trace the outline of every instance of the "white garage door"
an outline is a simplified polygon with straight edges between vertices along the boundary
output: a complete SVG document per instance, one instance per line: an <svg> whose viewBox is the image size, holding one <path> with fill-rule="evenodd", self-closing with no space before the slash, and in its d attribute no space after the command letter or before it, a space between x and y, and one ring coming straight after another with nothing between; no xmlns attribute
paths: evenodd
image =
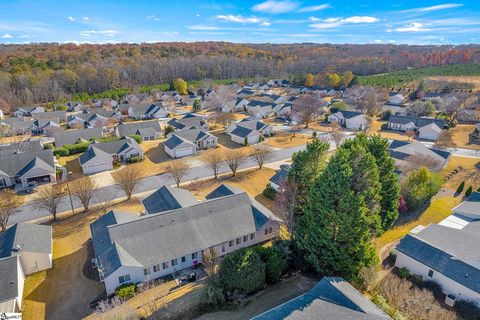
<svg viewBox="0 0 480 320"><path fill-rule="evenodd" d="M82 166L84 175L85 174L91 174L100 172L105 171L111 170L114 168L113 167L112 163L105 162L103 163L95 163L89 164Z"/></svg>
<svg viewBox="0 0 480 320"><path fill-rule="evenodd" d="M178 158L191 155L193 154L191 146L187 148L183 148L175 150L176 152L176 157Z"/></svg>

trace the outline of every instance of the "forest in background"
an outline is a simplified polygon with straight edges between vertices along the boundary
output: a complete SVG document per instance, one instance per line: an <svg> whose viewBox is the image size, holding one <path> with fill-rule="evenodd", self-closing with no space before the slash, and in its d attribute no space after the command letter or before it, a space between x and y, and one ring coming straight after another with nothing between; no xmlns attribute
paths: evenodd
<svg viewBox="0 0 480 320"><path fill-rule="evenodd" d="M93 45L57 44L0 45L0 98L12 106L69 99L82 93L92 95L101 92L120 89L137 90L167 83L176 78L182 78L190 82L203 79L212 79L267 78L296 76L308 73L331 73L351 71L356 75L365 76L386 73L411 67L416 68L457 64L471 64L480 63L480 45L450 46L367 45L299 44L238 44L222 42L198 42L190 43L118 44Z"/></svg>

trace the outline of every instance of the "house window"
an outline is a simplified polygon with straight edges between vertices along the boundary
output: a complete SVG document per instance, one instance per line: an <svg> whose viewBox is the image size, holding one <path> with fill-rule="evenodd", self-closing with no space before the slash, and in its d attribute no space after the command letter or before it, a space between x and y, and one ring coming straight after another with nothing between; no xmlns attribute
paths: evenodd
<svg viewBox="0 0 480 320"><path fill-rule="evenodd" d="M241 243L241 238L237 238L236 241L236 243L237 245Z"/></svg>
<svg viewBox="0 0 480 320"><path fill-rule="evenodd" d="M248 236L244 236L243 238L243 242L247 242L248 240Z"/></svg>
<svg viewBox="0 0 480 320"><path fill-rule="evenodd" d="M265 229L265 235L272 233L272 227Z"/></svg>
<svg viewBox="0 0 480 320"><path fill-rule="evenodd" d="M176 259L172 259L171 261L171 265L174 266L176 266L178 264L178 260Z"/></svg>
<svg viewBox="0 0 480 320"><path fill-rule="evenodd" d="M144 275L149 275L151 272L150 268L148 267L144 269Z"/></svg>
<svg viewBox="0 0 480 320"><path fill-rule="evenodd" d="M221 252L224 253L225 251L225 243L222 243Z"/></svg>
<svg viewBox="0 0 480 320"><path fill-rule="evenodd" d="M5 181L6 180L2 178L1 180L0 178L0 187L5 187L6 186Z"/></svg>
<svg viewBox="0 0 480 320"><path fill-rule="evenodd" d="M191 254L192 260L199 258L198 257L198 252L193 253Z"/></svg>
<svg viewBox="0 0 480 320"><path fill-rule="evenodd" d="M434 273L434 271L430 269L429 269L428 273L428 277L432 278Z"/></svg>
<svg viewBox="0 0 480 320"><path fill-rule="evenodd" d="M154 273L155 272L159 272L160 270L160 265L154 265L153 268Z"/></svg>
<svg viewBox="0 0 480 320"><path fill-rule="evenodd" d="M232 240L230 240L229 243L229 247L232 247L234 245L234 241Z"/></svg>
<svg viewBox="0 0 480 320"><path fill-rule="evenodd" d="M119 283L121 284L127 282L131 281L130 280L130 276L128 273L127 275L123 275L119 277Z"/></svg>
<svg viewBox="0 0 480 320"><path fill-rule="evenodd" d="M255 233L252 233L250 236L250 240L256 239L255 238Z"/></svg>
<svg viewBox="0 0 480 320"><path fill-rule="evenodd" d="M186 258L184 255L182 258L181 256L181 261L182 263L186 262Z"/></svg>
<svg viewBox="0 0 480 320"><path fill-rule="evenodd" d="M164 269L168 269L169 267L169 266L168 262L164 262L163 264L162 262L162 268Z"/></svg>

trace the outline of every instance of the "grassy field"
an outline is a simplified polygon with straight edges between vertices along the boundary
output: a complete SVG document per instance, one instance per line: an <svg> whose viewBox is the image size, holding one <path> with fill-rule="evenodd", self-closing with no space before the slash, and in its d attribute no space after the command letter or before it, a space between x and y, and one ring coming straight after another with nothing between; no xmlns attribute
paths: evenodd
<svg viewBox="0 0 480 320"><path fill-rule="evenodd" d="M279 148L287 148L306 144L310 139L308 136L300 134L296 134L295 136L291 133L283 133L279 132L273 137L267 138L265 144L272 147Z"/></svg>
<svg viewBox="0 0 480 320"><path fill-rule="evenodd" d="M475 125L467 124L460 124L455 127L448 130L452 133L452 138L454 142L458 148L464 148L480 150L480 145L478 144L474 144L470 139L470 134L474 132L475 128Z"/></svg>

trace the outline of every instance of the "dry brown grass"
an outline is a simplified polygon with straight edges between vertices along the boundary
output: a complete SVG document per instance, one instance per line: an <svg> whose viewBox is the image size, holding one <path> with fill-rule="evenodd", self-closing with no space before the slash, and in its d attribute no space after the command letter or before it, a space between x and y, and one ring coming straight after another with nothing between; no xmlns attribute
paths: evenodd
<svg viewBox="0 0 480 320"><path fill-rule="evenodd" d="M287 133L279 132L273 137L267 138L265 143L269 146L279 148L287 148L306 144L309 140L309 137L305 135L300 134L296 134L295 136L291 133Z"/></svg>
<svg viewBox="0 0 480 320"><path fill-rule="evenodd" d="M479 161L479 159L473 158L461 157L455 156L451 156L448 165L444 168L442 172L446 175L451 172L456 168L462 168L457 174L452 175L450 179L444 184L444 188L451 189L449 190L455 191L460 183L465 180L465 191L468 186L472 185L475 191L480 185L480 178L479 181L475 181L474 176L475 170L475 166Z"/></svg>
<svg viewBox="0 0 480 320"><path fill-rule="evenodd" d="M379 133L381 137L388 139L402 140L403 141L408 140L408 138L404 133L395 131L385 131L381 129L382 125L386 123L387 123L387 121L375 119L372 119L371 123L371 127L369 129L369 134L375 134Z"/></svg>
<svg viewBox="0 0 480 320"><path fill-rule="evenodd" d="M314 122L310 124L309 123L309 128L315 131L324 132L330 132L331 130L331 126L329 123L321 122Z"/></svg>
<svg viewBox="0 0 480 320"><path fill-rule="evenodd" d="M450 86L456 89L471 89L474 91L480 91L480 77L476 76L431 76L427 78L426 85L431 90L444 89L440 86L445 83L449 83Z"/></svg>
<svg viewBox="0 0 480 320"><path fill-rule="evenodd" d="M452 138L454 142L458 148L466 148L480 150L480 145L471 143L470 140L470 134L474 132L475 128L475 125L467 124L461 124L449 130L452 134Z"/></svg>
<svg viewBox="0 0 480 320"><path fill-rule="evenodd" d="M64 166L66 167L67 171L72 172L73 176L76 176L83 175L83 172L78 159L81 154L77 154L73 155L64 157L59 157L57 160L59 165Z"/></svg>

